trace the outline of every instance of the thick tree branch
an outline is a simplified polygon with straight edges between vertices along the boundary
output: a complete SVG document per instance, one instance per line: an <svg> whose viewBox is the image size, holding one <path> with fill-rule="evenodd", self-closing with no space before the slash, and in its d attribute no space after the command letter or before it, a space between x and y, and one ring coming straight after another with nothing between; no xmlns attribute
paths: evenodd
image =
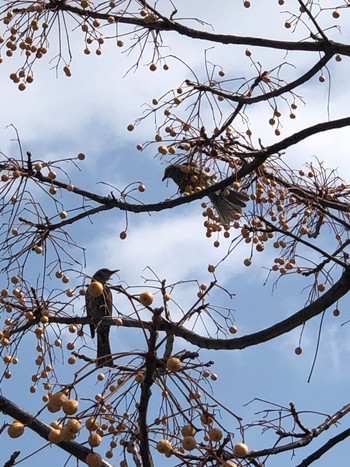
<svg viewBox="0 0 350 467"><path fill-rule="evenodd" d="M333 426L342 418L350 412L350 405L349 403L333 415L327 418L325 422L324 422L314 429L311 429L309 433L297 440L283 445L257 451L248 455L256 458L265 456L274 455L306 446L312 442L317 437L332 426ZM337 443L350 436L350 429L348 429L331 439L311 456L311 457L318 453L319 457ZM298 467L307 467L311 462L308 464L301 463ZM317 456L312 461L317 459Z"/></svg>
<svg viewBox="0 0 350 467"><path fill-rule="evenodd" d="M52 428L48 425L40 420L35 416L20 407L10 400L1 395L0 396L0 411L5 414L10 416L14 419L19 421L46 440L48 440L48 436ZM88 448L83 446L79 443L72 441L67 442L63 441L56 445L70 454L71 454L81 461L85 462L86 456L92 451ZM112 467L110 464L103 460L102 459L101 467Z"/></svg>
<svg viewBox="0 0 350 467"><path fill-rule="evenodd" d="M252 161L243 166L237 173L211 186L193 194L177 198L173 200L155 203L140 205L126 202L110 197L101 196L76 187L74 189L74 193L102 204L104 207L92 209L78 215L71 219L67 219L56 224L33 224L37 228L42 230L46 229L53 230L69 225L74 221L88 217L96 212L117 208L123 211L138 213L147 212L157 212L176 207L207 196L230 185L234 182L243 178L253 172L267 160L269 156L276 154L296 144L309 137L329 130L342 128L350 125L350 117L346 117L339 119L320 123L306 128L287 137L279 142L260 150L248 152L239 155L247 159L252 158ZM52 181L47 177L35 175L40 178L40 180L66 189L68 185L56 180Z"/></svg>
<svg viewBox="0 0 350 467"><path fill-rule="evenodd" d="M350 436L350 427L334 437L330 439L322 446L309 456L306 458L299 464L295 467L307 467L320 458L337 444L343 441L348 437Z"/></svg>
<svg viewBox="0 0 350 467"><path fill-rule="evenodd" d="M242 349L260 344L266 342L282 335L294 329L320 314L339 300L343 296L350 291L350 272L345 271L337 282L326 292L313 302L286 319L270 327L254 333L237 338L225 339L220 339L201 336L173 322L170 322L161 317L158 327L158 331L165 331L170 332L192 344L202 348L218 350L229 350ZM87 324L91 322L91 319L84 317L64 318L54 316L49 318L51 323L72 324ZM153 323L127 318L123 318L123 327L151 329ZM108 323L116 325L113 318L104 318L103 323Z"/></svg>
<svg viewBox="0 0 350 467"><path fill-rule="evenodd" d="M148 350L145 363L146 367L143 381L141 385L141 392L139 412L140 445L141 456L144 467L153 467L153 462L150 450L148 432L147 418L149 403L151 396L151 388L154 381L156 366L156 355L157 329L160 322L160 316L164 308L156 308L154 311L148 344Z"/></svg>
<svg viewBox="0 0 350 467"><path fill-rule="evenodd" d="M134 25L146 30L172 32L194 39L209 41L211 43L218 43L226 45L238 45L253 46L281 50L319 52L329 52L333 54L338 53L343 55L350 56L350 47L349 45L328 40L300 41L290 41L274 40L257 37L243 36L239 36L228 34L220 34L193 29L161 15L163 19L158 19L152 22L146 21L144 19L131 16L106 13L102 13L88 9L77 8L68 3L64 2L59 3L55 2L50 2L43 5L47 11L51 10L55 14L58 8L62 11L70 12L82 18L96 18L106 20L113 16L115 23ZM27 9L14 9L14 13L24 13Z"/></svg>
<svg viewBox="0 0 350 467"><path fill-rule="evenodd" d="M202 348L219 350L224 349L230 350L237 349L242 349L269 341L286 333L305 323L321 313L335 303L350 290L350 273L346 270L337 282L325 293L312 303L286 319L270 327L260 331L237 338L227 339L214 339L204 336L200 336L193 332L182 327L178 327L173 323L163 323L163 326L159 326L159 329L171 330L176 336L181 337L192 344Z"/></svg>

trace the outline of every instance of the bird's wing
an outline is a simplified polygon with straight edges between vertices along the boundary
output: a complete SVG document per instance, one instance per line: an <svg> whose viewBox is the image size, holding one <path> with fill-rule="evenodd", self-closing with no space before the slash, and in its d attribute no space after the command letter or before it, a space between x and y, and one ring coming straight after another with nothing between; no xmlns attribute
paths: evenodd
<svg viewBox="0 0 350 467"><path fill-rule="evenodd" d="M107 316L112 316L113 302L112 292L108 286L105 286L104 289L103 297L104 299L104 306L105 310L104 315Z"/></svg>

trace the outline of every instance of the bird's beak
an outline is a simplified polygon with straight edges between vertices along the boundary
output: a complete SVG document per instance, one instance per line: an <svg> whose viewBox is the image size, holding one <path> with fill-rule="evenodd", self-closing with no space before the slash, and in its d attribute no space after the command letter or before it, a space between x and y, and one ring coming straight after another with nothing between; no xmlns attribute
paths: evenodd
<svg viewBox="0 0 350 467"><path fill-rule="evenodd" d="M114 270L110 272L112 273L110 274L116 274L114 273L121 271L119 270Z"/></svg>
<svg viewBox="0 0 350 467"><path fill-rule="evenodd" d="M168 177L165 173L162 179L162 182L165 181Z"/></svg>

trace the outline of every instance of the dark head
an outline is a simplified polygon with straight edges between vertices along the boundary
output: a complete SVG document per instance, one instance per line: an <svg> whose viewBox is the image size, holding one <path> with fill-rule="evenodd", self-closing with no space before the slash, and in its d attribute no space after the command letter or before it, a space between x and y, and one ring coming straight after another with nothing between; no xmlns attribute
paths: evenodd
<svg viewBox="0 0 350 467"><path fill-rule="evenodd" d="M164 181L169 178L171 178L171 174L173 167L174 166L170 166L166 167L166 168L164 172L164 175L162 179L162 181Z"/></svg>
<svg viewBox="0 0 350 467"><path fill-rule="evenodd" d="M185 164L181 165L171 165L167 167L166 167L162 181L163 181L169 178L173 179L176 184L183 176L183 175Z"/></svg>
<svg viewBox="0 0 350 467"><path fill-rule="evenodd" d="M105 283L108 281L113 274L119 271L120 270L110 270L106 268L101 268L103 269L99 269L93 276L93 279L104 284Z"/></svg>

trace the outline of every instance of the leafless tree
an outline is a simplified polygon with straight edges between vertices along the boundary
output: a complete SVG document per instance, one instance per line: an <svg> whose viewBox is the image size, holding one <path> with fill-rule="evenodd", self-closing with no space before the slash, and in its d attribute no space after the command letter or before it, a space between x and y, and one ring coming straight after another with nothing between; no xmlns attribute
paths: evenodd
<svg viewBox="0 0 350 467"><path fill-rule="evenodd" d="M22 92L33 82L38 60L48 53L57 72L69 78L73 73L71 35L80 31L85 54L102 54L105 43L114 40L118 46L137 56L130 69L146 63L151 71L167 70L172 57L163 53L169 32L187 39L189 46L195 39L235 51L251 64L248 76L229 75L206 54L203 78L199 78L187 62L189 78L145 108L144 114L126 128L132 132L147 119L155 119L157 132L136 149L153 151L164 167L181 166L187 178L176 197L149 204L142 203L143 183L132 180L126 188L116 187L108 196L73 185L69 172L77 166L83 170L84 152L63 160L43 161L23 147L18 134L15 154L2 154L0 166L2 272L8 283L1 292L0 352L4 362L0 381L11 378L23 347L36 357L30 392L42 398L42 407L38 412L14 404L9 393L0 395L0 410L15 420L2 425L1 436L17 437L29 430L91 466L108 465L111 458L122 459L120 465L153 466L162 455L162 464L185 466L262 466L283 452L301 449L321 437L324 443L308 451L299 466L309 466L350 435L349 427L334 435L330 428L347 419L350 403L331 414L316 413L314 426L306 426L307 414L293 404L285 406L263 400L263 416L252 423L241 420L238 409L219 402L211 385L218 377L212 370L213 361L202 359L200 349L233 350L256 346L284 335L331 309L338 315L339 300L350 291L349 253L349 221L350 185L318 159L302 168L292 167L287 157L290 149L315 135L350 126L350 116L313 123L284 137L283 122L295 119L303 102L303 87L316 80L320 86L337 73L336 65L350 56L350 45L333 40L339 29L339 17L348 15L349 2L277 1L288 40L220 34L199 18L183 18L176 2L147 2L140 0L113 0L99 3L86 0L5 0L1 7L0 61L21 60L21 64L9 77ZM108 285L123 306L117 306L112 317L104 316L99 323L81 313L81 296L103 293L104 283L89 292L90 276L85 273L84 248L72 233L73 226L81 224L88 230L90 219L115 209L125 213L126 227L119 236L127 242L127 230L134 228L127 214L169 211L200 199L205 219L203 233L219 249L223 238L232 240L228 251L223 252L222 261L230 261L241 244L246 244L247 255L243 261L248 273L257 255L277 250L272 265L267 254L265 266L276 282L287 279L298 288L301 280L309 290L306 306L271 326L241 337L233 337L237 330L231 308L217 305L211 301L212 292L230 297L232 293L219 283L215 273L220 264L209 264L210 284L193 281L191 305L184 307L175 296L187 282L170 283L152 271L152 280L136 289L120 281ZM90 351L88 325L134 329L139 335L138 350L111 353L112 364L103 370ZM241 192L242 213L239 208L228 225L211 202ZM257 426L274 436L273 446L255 451L245 443L247 432ZM256 50L285 53L288 60L266 69L254 56ZM251 120L261 105L271 132L269 145L261 134L255 135ZM309 57L302 65L297 62L292 75L293 51ZM15 465L20 455L16 450L4 465ZM249 0L231 7L235 9L251 8ZM187 346L180 353L175 350L178 339ZM97 377L98 389L93 396L89 390ZM66 285L73 276L77 282L71 289ZM64 374L56 364L64 361ZM295 348L296 355L302 352L301 344Z"/></svg>

